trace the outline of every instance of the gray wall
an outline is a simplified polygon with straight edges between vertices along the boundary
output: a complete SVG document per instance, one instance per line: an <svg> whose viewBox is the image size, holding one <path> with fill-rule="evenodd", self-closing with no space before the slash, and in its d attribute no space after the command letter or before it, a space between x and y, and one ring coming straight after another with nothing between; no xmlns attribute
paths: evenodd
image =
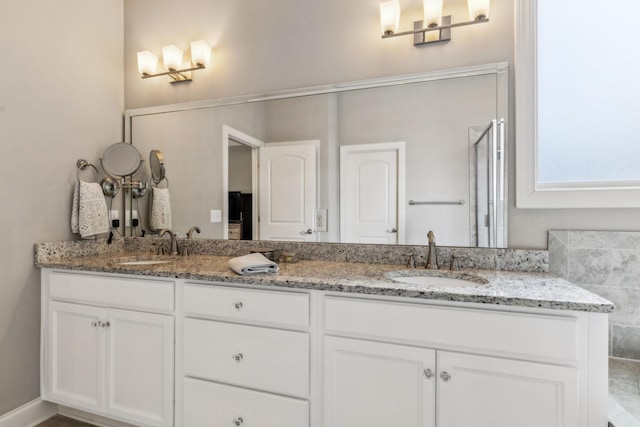
<svg viewBox="0 0 640 427"><path fill-rule="evenodd" d="M176 232L186 233L193 225L198 225L202 231L202 235L211 238L223 238L222 223L210 223L210 210L222 210L223 199L228 196L222 194L222 125L226 125L260 140L264 139L264 123L263 104L245 104L220 108L209 108L135 117L133 127L132 142L145 158L151 150L158 149L162 152L165 160L166 175L169 181L172 213L172 229ZM144 197L138 201L145 229L149 230L148 225L147 204L149 197Z"/></svg>
<svg viewBox="0 0 640 427"><path fill-rule="evenodd" d="M609 354L616 357L640 359L640 313L638 309L640 302L640 232L557 231L550 231L549 236L549 246L550 272L579 285L613 302L617 306L609 318L610 328L609 335L610 343Z"/></svg>
<svg viewBox="0 0 640 427"><path fill-rule="evenodd" d="M2 276L0 287L0 415L39 397L40 279L39 270L33 267L33 243L71 239L70 225L71 197L76 174L76 160L81 157L95 163L106 147L122 138L123 82L123 0L94 1L74 0L3 0L0 16L0 66L3 71L0 81L0 193L4 202L0 214L3 242L0 246L0 269Z"/></svg>
<svg viewBox="0 0 640 427"><path fill-rule="evenodd" d="M507 61L513 65L514 33L514 0L493 0L491 6L491 20L488 24L452 29L452 42L416 48L409 37L380 40L378 0L311 0L307 1L289 0L184 0L177 9L169 0L137 0L125 3L125 93L127 108L134 108L333 83L493 62ZM638 221L639 209L585 209L529 210L515 209L513 184L509 189L510 197L508 246L520 248L546 248L548 229L640 230ZM203 38L213 45L212 65L208 70L195 72L193 83L169 86L164 78L141 80L137 72L136 52L147 49L159 54L163 45L173 43L187 51L189 41ZM412 19L419 19L422 1L406 0L403 4L402 28L410 28ZM510 182L515 183L513 89L510 98L509 148ZM466 19L465 0L450 0L445 2L445 14L452 10L454 21ZM516 77L512 66L511 85Z"/></svg>

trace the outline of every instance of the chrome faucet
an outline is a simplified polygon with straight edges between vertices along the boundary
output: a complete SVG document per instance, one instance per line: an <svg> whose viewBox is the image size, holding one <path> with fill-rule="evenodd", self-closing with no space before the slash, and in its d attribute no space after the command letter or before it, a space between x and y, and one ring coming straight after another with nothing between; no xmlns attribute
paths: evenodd
<svg viewBox="0 0 640 427"><path fill-rule="evenodd" d="M165 229L161 229L158 233L159 236L163 238L166 233L169 233L170 239L170 255L178 255L178 248L176 236L171 230Z"/></svg>
<svg viewBox="0 0 640 427"><path fill-rule="evenodd" d="M438 269L437 259L436 254L436 249L435 236L431 229L428 233L428 245L429 243L427 261L426 265L426 269Z"/></svg>
<svg viewBox="0 0 640 427"><path fill-rule="evenodd" d="M192 226L187 233L187 239L192 239L192 235L194 231L200 234L201 232L200 228L197 226Z"/></svg>

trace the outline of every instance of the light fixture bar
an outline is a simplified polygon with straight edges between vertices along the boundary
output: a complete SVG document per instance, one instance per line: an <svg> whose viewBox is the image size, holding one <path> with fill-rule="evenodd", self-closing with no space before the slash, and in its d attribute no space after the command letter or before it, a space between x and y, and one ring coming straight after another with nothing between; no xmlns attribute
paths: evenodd
<svg viewBox="0 0 640 427"><path fill-rule="evenodd" d="M191 81L190 76L181 73L191 72L190 71L198 70L206 68L203 64L199 64L194 67L176 70L171 69L171 70L165 72L152 74L144 74L140 77L143 79L160 76L167 75L175 79L175 82L184 81Z"/></svg>
<svg viewBox="0 0 640 427"><path fill-rule="evenodd" d="M474 25L476 24L489 22L489 18L483 18L472 21L469 21L452 24L443 25L435 27L429 28L423 28L415 29L411 31L406 31L397 33L389 34L383 34L382 37L384 39L394 37L407 35L414 34L424 33L432 31L447 30L453 28ZM443 23L445 18L447 17L443 17ZM423 22L421 21L415 21L418 22Z"/></svg>

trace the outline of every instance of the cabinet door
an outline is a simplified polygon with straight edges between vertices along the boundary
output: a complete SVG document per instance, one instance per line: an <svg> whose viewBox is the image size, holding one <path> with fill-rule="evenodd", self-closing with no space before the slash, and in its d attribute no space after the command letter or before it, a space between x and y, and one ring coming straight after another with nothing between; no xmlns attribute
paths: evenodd
<svg viewBox="0 0 640 427"><path fill-rule="evenodd" d="M578 427L578 391L577 370L572 368L496 358L438 351L438 409L438 427L541 427Z"/></svg>
<svg viewBox="0 0 640 427"><path fill-rule="evenodd" d="M435 351L429 349L326 336L325 340L324 393L324 427L387 427L391 426L414 427L433 427L435 423Z"/></svg>
<svg viewBox="0 0 640 427"><path fill-rule="evenodd" d="M108 361L107 365L108 385L106 408L106 413L144 425L169 426L173 425L173 320L172 316L111 309L108 313Z"/></svg>
<svg viewBox="0 0 640 427"><path fill-rule="evenodd" d="M103 407L104 380L103 376L104 366L104 336L99 325L105 314L105 310L97 307L53 301L49 303L48 320L45 339L45 368L46 381L44 399L90 411L101 411Z"/></svg>

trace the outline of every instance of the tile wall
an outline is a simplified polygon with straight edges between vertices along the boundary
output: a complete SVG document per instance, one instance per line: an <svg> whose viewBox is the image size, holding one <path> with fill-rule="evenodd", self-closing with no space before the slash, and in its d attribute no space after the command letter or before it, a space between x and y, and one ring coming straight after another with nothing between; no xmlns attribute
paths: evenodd
<svg viewBox="0 0 640 427"><path fill-rule="evenodd" d="M640 232L560 231L549 231L549 271L613 302L617 306L610 316L610 356L640 360Z"/></svg>

